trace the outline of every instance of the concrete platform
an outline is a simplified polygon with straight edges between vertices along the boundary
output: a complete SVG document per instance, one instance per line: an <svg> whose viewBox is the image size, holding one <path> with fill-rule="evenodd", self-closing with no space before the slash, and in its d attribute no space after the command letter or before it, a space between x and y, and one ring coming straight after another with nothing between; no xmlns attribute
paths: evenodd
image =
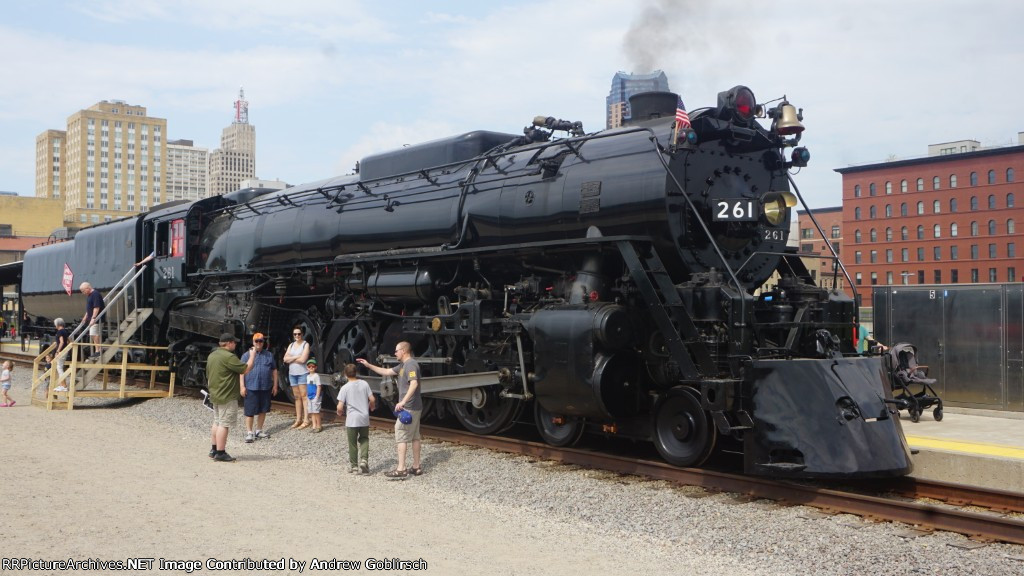
<svg viewBox="0 0 1024 576"><path fill-rule="evenodd" d="M904 432L911 447L918 451L913 457L914 477L1024 493L1024 413L987 411L950 407L944 407L944 421L934 422L931 411L924 412L919 423L912 423L904 410L901 415Z"/></svg>

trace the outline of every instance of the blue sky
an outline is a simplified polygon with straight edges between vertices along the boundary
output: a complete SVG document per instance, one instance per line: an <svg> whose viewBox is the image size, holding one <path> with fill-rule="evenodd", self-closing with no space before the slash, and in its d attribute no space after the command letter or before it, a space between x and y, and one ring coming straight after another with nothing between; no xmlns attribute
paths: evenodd
<svg viewBox="0 0 1024 576"><path fill-rule="evenodd" d="M297 184L349 172L356 160L369 153L477 129L519 133L536 114L582 121L588 132L604 128L604 102L614 72L662 69L691 109L715 104L716 93L738 84L748 85L762 102L784 95L805 112L803 144L811 150L811 164L795 177L811 207L839 205L842 180L833 168L926 155L928 144L971 138L986 146L1015 144L1024 124L1018 111L1022 85L1024 3L1001 0L831 0L827 2L666 0L435 1L275 0L120 0L44 1L0 4L0 189L33 195L35 136L47 129L65 129L68 116L101 100L122 99L168 121L167 137L191 139L198 145L216 149L222 128L230 123L239 88L244 86L257 136L257 176Z"/></svg>

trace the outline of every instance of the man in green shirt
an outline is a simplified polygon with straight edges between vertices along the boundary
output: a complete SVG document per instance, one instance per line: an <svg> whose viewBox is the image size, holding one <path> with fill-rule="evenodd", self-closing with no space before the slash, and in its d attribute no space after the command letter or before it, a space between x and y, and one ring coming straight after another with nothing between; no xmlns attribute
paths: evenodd
<svg viewBox="0 0 1024 576"><path fill-rule="evenodd" d="M240 375L246 374L252 369L255 355L255 351L250 351L248 362L244 364L235 354L238 340L232 333L222 333L219 339L219 347L209 354L207 359L206 372L210 398L214 408L214 418L211 430L211 449L209 455L216 462L232 462L236 460L225 451L229 429L238 417L238 401L240 397Z"/></svg>

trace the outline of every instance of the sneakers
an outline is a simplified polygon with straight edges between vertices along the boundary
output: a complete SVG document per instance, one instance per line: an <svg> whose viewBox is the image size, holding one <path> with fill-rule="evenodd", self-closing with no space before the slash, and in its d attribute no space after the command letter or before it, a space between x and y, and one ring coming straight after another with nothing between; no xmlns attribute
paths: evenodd
<svg viewBox="0 0 1024 576"><path fill-rule="evenodd" d="M254 433L250 431L246 433L244 441L246 443L250 443L254 442L255 438L256 438Z"/></svg>
<svg viewBox="0 0 1024 576"><path fill-rule="evenodd" d="M211 448L211 449L209 452L209 456L212 460L217 454L217 452L215 448Z"/></svg>
<svg viewBox="0 0 1024 576"><path fill-rule="evenodd" d="M348 473L353 474L359 472L359 468L355 466L350 466Z"/></svg>
<svg viewBox="0 0 1024 576"><path fill-rule="evenodd" d="M369 475L370 473L368 465L365 461L359 465L359 470L362 475Z"/></svg>
<svg viewBox="0 0 1024 576"><path fill-rule="evenodd" d="M408 472L405 470L396 470L398 469L385 472L384 476L390 480L405 480L408 476Z"/></svg>
<svg viewBox="0 0 1024 576"><path fill-rule="evenodd" d="M226 452L221 452L215 455L213 459L217 462L233 462L237 460Z"/></svg>
<svg viewBox="0 0 1024 576"><path fill-rule="evenodd" d="M262 430L256 430L255 433L255 438L258 439L268 439L272 436L270 434L265 432Z"/></svg>
<svg viewBox="0 0 1024 576"><path fill-rule="evenodd" d="M65 386L61 385L61 386L56 387L53 391L57 393L61 393L68 392L68 388Z"/></svg>

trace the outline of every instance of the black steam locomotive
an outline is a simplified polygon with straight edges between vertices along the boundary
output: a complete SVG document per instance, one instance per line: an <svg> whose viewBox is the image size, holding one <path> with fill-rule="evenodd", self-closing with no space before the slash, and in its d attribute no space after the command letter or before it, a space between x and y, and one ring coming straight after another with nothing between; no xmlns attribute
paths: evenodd
<svg viewBox="0 0 1024 576"><path fill-rule="evenodd" d="M786 247L796 195L788 169L806 165L808 152L798 145L803 128L793 107L785 101L766 111L745 86L720 93L717 106L691 112L689 127L675 129L676 95L660 93L640 95L632 100L631 124L586 135L579 124L540 116L520 135L479 131L364 158L356 174L277 191L243 190L220 197L159 207L141 216L85 229L73 241L36 248L24 256L23 305L40 323L55 316L80 317L83 303L64 294L60 282L64 266L103 291L145 254L155 253L151 271L140 279L138 304L153 311L138 339L167 345L168 358L186 384L203 386L203 362L222 331L269 334L279 355L293 326L304 327L323 372L336 372L359 356L379 359L400 340L410 341L425 373L422 383L430 414L456 418L467 430L494 434L531 417L544 441L564 447L588 433L650 439L667 461L679 466L701 465L721 442L742 448L748 473L816 477L892 476L910 472L910 457L878 358L855 356L856 308L851 297L817 287L796 253ZM388 383L374 382L386 401L393 391Z"/></svg>

